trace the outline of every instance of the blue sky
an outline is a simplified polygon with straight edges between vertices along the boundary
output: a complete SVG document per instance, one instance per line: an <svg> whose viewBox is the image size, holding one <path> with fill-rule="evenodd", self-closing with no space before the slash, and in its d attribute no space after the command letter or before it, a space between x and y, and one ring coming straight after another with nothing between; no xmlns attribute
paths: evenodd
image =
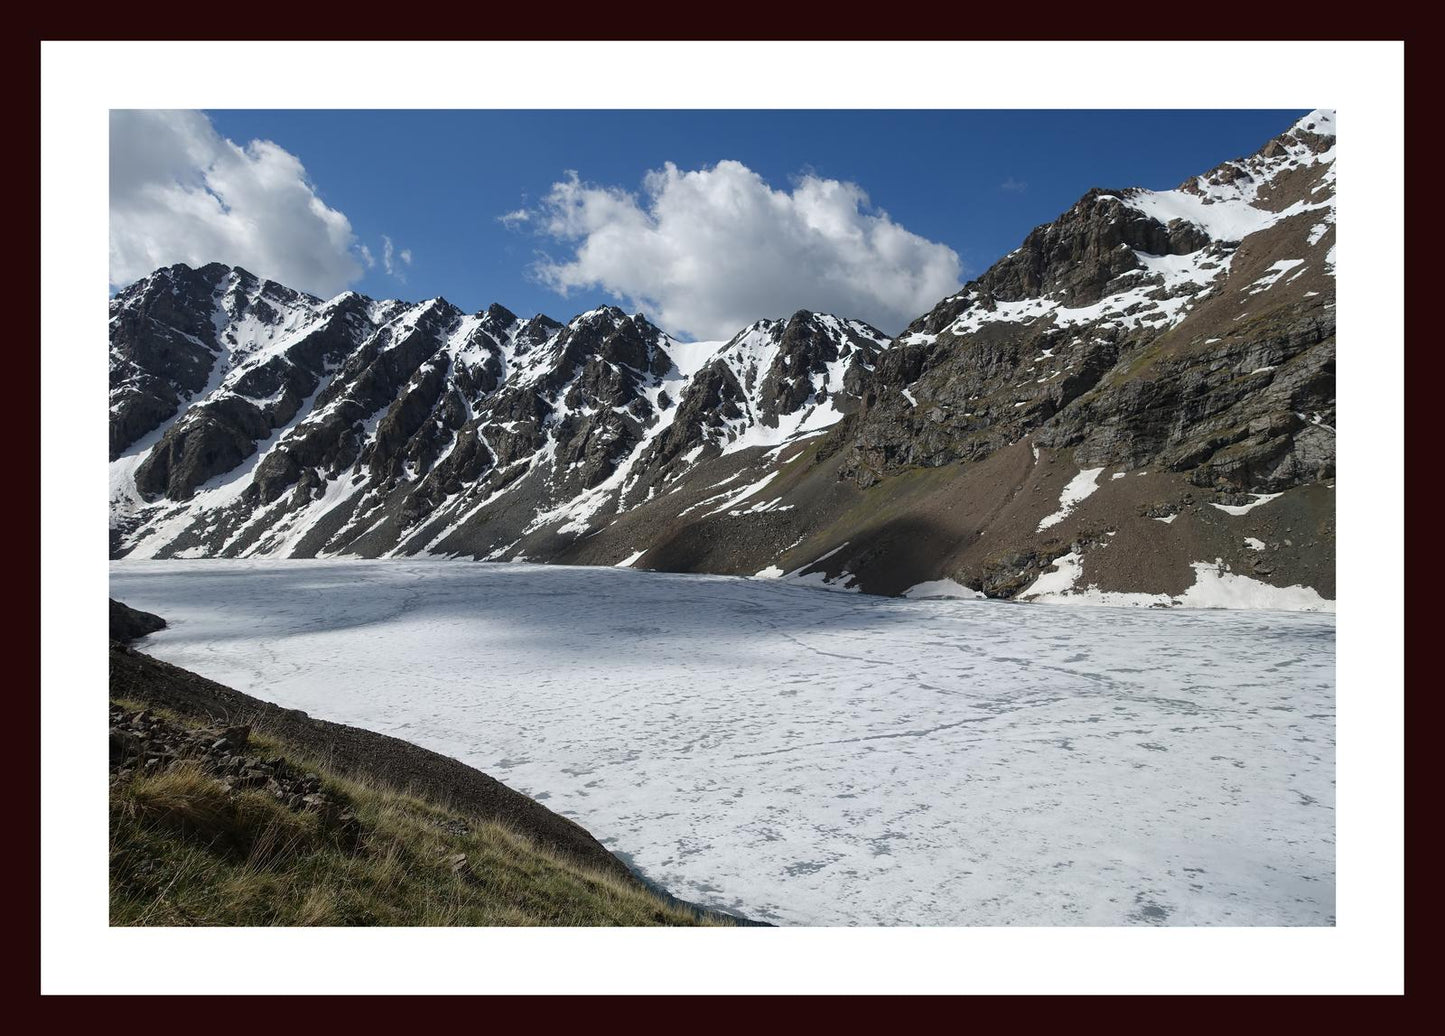
<svg viewBox="0 0 1445 1036"><path fill-rule="evenodd" d="M330 213L318 240L287 244L284 255L316 254L317 284L329 290L340 282L371 296L417 299L441 295L469 311L497 301L525 316L540 310L562 319L607 301L669 319L684 336L709 335L752 305L778 308L748 316L783 316L797 308L845 308L856 294L861 318L897 324L928 309L953 279L974 277L1018 244L1032 227L1055 218L1091 186L1168 188L1227 159L1251 153L1305 111L207 111L214 133L244 150L252 140L269 141L304 166L304 179ZM165 217L150 211L126 216L148 242L128 270L165 256L164 235L148 228ZM224 211L264 202L258 186L215 187ZM354 276L326 264L328 246L361 257ZM803 230L776 231L760 224L777 204ZM121 130L112 118L112 181L123 132L156 141L155 131ZM307 220L278 204L273 238ZM117 278L117 195L112 187L112 278ZM646 174L675 165L676 176L644 186ZM254 262L285 266L279 243ZM860 258L847 244L860 233L873 243ZM684 175L713 168L726 161L729 177ZM856 184L869 202L838 192L839 184ZM759 280L729 300L730 283ZM676 275L701 262L693 281Z"/></svg>

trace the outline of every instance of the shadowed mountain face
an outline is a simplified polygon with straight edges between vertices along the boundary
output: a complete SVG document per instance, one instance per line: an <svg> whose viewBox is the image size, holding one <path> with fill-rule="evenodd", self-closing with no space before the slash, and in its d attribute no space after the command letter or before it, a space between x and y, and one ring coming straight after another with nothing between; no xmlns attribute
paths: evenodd
<svg viewBox="0 0 1445 1036"><path fill-rule="evenodd" d="M467 315L440 298L414 304L344 294L326 302L225 266L163 268L111 300L111 537L115 557L382 555L432 554L788 576L885 594L944 579L995 596L1143 593L1164 604L1189 590L1207 562L1217 580L1334 592L1334 117L1316 111L1248 157L1227 162L1171 191L1095 190L893 340L861 322L805 312L748 326L726 343L678 343L643 317L605 306L562 324L540 315L523 320L500 306Z"/></svg>

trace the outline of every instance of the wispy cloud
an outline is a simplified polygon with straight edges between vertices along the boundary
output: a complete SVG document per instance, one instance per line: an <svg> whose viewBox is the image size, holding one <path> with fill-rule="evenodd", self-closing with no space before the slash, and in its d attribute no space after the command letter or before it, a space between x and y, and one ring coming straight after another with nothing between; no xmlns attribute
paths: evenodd
<svg viewBox="0 0 1445 1036"><path fill-rule="evenodd" d="M1008 177L1000 184L999 189L1003 191L1015 193L1022 193L1028 190L1028 182L1018 180L1012 177Z"/></svg>
<svg viewBox="0 0 1445 1036"><path fill-rule="evenodd" d="M407 280L401 266L410 266L412 262L412 253L410 249L403 249L397 251L391 238L387 235L382 235L383 249L383 267L386 273L404 284Z"/></svg>

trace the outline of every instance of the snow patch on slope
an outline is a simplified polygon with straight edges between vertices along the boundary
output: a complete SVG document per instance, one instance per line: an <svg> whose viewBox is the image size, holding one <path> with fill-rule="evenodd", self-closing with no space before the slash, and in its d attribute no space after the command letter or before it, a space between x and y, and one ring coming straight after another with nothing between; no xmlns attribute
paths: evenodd
<svg viewBox="0 0 1445 1036"><path fill-rule="evenodd" d="M1230 571L1221 559L1190 564L1195 576L1195 583L1178 596L1132 592L1103 591L1093 584L1080 588L1077 584L1082 575L1082 556L1072 552L1055 560L1056 570L1041 574L1018 598L1039 603L1125 607L1235 609L1278 611L1335 612L1335 601L1323 598L1314 588L1297 585L1279 587Z"/></svg>
<svg viewBox="0 0 1445 1036"><path fill-rule="evenodd" d="M1094 493L1099 487L1097 481L1100 474L1104 471L1103 467L1083 469L1064 487L1059 500L1059 510L1041 520L1037 528L1040 532L1061 522L1085 499Z"/></svg>
<svg viewBox="0 0 1445 1036"><path fill-rule="evenodd" d="M980 591L972 589L949 578L942 578L917 584L902 592L901 596L910 599L986 599L986 595Z"/></svg>
<svg viewBox="0 0 1445 1036"><path fill-rule="evenodd" d="M1211 506L1231 515L1237 516L1246 514L1256 508L1264 505L1282 496L1281 492L1271 494L1249 494L1255 498L1249 503L1242 505L1229 505L1210 502Z"/></svg>

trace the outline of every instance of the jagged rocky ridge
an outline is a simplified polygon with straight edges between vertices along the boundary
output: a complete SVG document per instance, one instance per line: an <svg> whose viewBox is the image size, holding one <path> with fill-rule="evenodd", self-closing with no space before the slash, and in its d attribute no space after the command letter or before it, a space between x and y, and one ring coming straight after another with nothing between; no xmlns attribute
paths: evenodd
<svg viewBox="0 0 1445 1036"><path fill-rule="evenodd" d="M500 306L469 316L440 298L416 305L368 300L350 292L325 302L223 266L165 268L112 300L111 442L115 546L157 556L421 550L480 506L503 497L524 501L530 529L546 525L550 515L580 533L590 519L646 500L701 460L827 425L852 409L887 337L862 323L806 313L756 323L725 343L679 344L642 317L608 307L582 314L565 326L541 315L523 321Z"/></svg>
<svg viewBox="0 0 1445 1036"><path fill-rule="evenodd" d="M1167 192L1097 189L893 340L860 322L807 312L754 324L724 343L679 343L641 316L606 306L560 324L542 315L523 320L500 306L469 315L439 298L415 305L345 294L326 302L220 265L164 268L113 298L111 310L111 505L114 556L388 556L419 553L772 575L873 592L954 593L1175 603L1208 580L1231 603L1301 603L1267 593L1271 585L1333 598L1334 354L1334 118L1320 110L1264 146Z"/></svg>

